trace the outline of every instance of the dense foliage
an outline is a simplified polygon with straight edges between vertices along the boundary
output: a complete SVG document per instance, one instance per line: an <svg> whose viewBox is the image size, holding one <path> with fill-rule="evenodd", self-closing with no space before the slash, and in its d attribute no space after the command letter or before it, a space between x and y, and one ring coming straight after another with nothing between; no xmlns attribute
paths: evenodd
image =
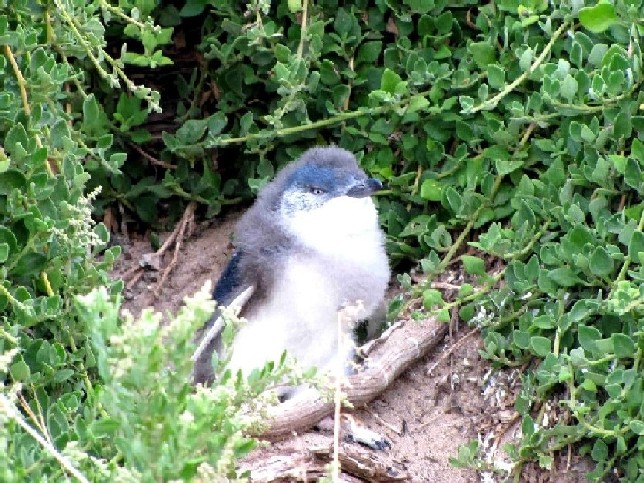
<svg viewBox="0 0 644 483"><path fill-rule="evenodd" d="M244 433L262 417L247 413L260 410L268 404L259 396L268 383L282 380L284 368L269 367L250 382L223 377L217 387L195 391L191 383L193 335L214 309L207 290L186 303L186 308L161 329L160 316L145 312L137 322L130 317L120 323L118 295L123 283L109 280L107 272L118 255L119 247L105 248L109 237L105 226L91 221L92 206L101 187L88 187L88 182L109 175L117 177L126 155L113 147L118 115L106 116L95 94L89 94L89 78L96 73L103 97L123 86L119 107L131 102L148 110L158 109L159 93L134 84L124 71L125 62L147 65L169 62L155 46L168 40L172 30L156 27L147 16L153 4L125 9L101 1L93 3L56 0L42 4L14 0L0 3L0 83L0 258L2 279L0 285L0 481L9 482L60 480L72 475L80 481L161 481L198 476L207 480L235 472L235 461L255 444ZM115 17L122 33L142 43L144 54L124 53L117 59L106 53L105 29Z"/></svg>
<svg viewBox="0 0 644 483"><path fill-rule="evenodd" d="M644 9L641 0L589 1L500 0L482 5L468 0L252 1L188 0L180 5L139 0L121 1L117 8L102 0L91 3L56 0L41 8L20 0L0 12L0 56L1 210L0 255L3 260L3 350L20 349L9 365L9 382L22 382L36 414L41 411L60 451L72 440L121 466L144 471L134 448L110 449L102 431L114 438L131 438L110 406L95 405L90 380L111 387L107 373L97 376L88 316L82 319L72 297L105 281L105 270L117 252L108 251L99 265L93 256L106 240L105 229L87 227L86 194L101 186L94 213L116 206L146 222L157 223L160 215L177 215L188 200L202 203L208 216L252 193L273 175L274 170L313 144L336 143L358 154L364 169L386 181L388 189L378 200L391 258L396 262L419 262L422 282L399 277L408 294L391 306L394 313L422 300L421 318L432 311L447 320L451 309L483 329L486 357L501 366L528 367L516 408L523 416L523 438L513 451L516 474L524 461L535 460L548 469L556 451L570 445L596 462L591 478L601 480L609 473L633 482L644 472L644 393L641 362L644 345L644 155L641 34ZM21 471L52 471L45 463L35 464L38 444L11 422L0 435L2 457L21 458ZM475 281L462 286L457 300L445 301L430 281L456 260ZM65 426L80 414L86 421L96 416L100 445ZM564 418L544 424L537 412L543 401L555 395ZM164 95L133 84L127 72L150 80ZM459 464L477 464L475 444L460 453ZM177 394L175 408L186 408L187 394ZM167 114L158 135L159 107ZM186 478L197 471L185 461Z"/></svg>

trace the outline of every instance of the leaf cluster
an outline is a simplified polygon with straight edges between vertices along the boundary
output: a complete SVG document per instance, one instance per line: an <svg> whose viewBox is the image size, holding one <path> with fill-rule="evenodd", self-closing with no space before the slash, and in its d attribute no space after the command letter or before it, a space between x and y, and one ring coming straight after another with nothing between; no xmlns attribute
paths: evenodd
<svg viewBox="0 0 644 483"><path fill-rule="evenodd" d="M591 477L599 480L612 470L631 481L642 470L642 379L643 211L642 76L641 33L642 1L617 1L611 4L578 1L554 3L505 0L488 4L434 0L334 2L252 2L242 7L235 2L193 1L177 11L179 17L205 16L199 48L208 63L196 85L217 89L213 113L163 138L173 156L194 161L214 148L220 156L238 146L238 167L244 189L257 189L285 162L313 144L334 142L358 154L363 168L386 181L388 189L378 201L393 261L418 260L423 281L415 284L409 276L400 276L410 298L396 303L393 311L422 302L423 308L448 321L452 309L484 331L484 355L499 365L537 367L527 374L515 407L523 417L523 439L513 452L520 472L520 463L533 458L549 469L556 451L572 443L598 463ZM473 279L461 287L455 300L447 302L429 283L456 259ZM570 416L543 426L535 410L556 394L561 412ZM474 252L463 256L466 245Z"/></svg>
<svg viewBox="0 0 644 483"><path fill-rule="evenodd" d="M143 0L117 7L103 1L89 3L58 0L41 4L17 0L0 12L0 140L0 436L0 481L65 479L70 475L81 481L154 481L199 478L207 480L235 475L235 461L256 444L245 433L258 425L271 395L260 396L270 384L282 383L291 366L269 364L246 379L222 373L215 387L196 391L191 383L193 336L213 311L208 287L162 328L159 316L147 310L137 322L130 317L119 319L119 295L123 284L108 278L108 272L120 251L119 246L108 247L109 235L106 227L91 220L97 197L103 187L101 180L119 177L126 155L117 148L125 131L134 139L145 138L147 132L137 130L149 112L159 109L159 93L135 84L125 71L125 63L153 67L168 63L158 47L169 40L171 31L156 26L149 15L155 3ZM108 27L133 40L142 53L134 54L123 48L118 59L109 54L105 38ZM118 87L124 87L116 103L118 112L107 115L100 97ZM91 73L96 73L103 90L89 95ZM301 373L291 381L299 383L308 376Z"/></svg>
<svg viewBox="0 0 644 483"><path fill-rule="evenodd" d="M392 261L402 265L418 262L419 277L399 276L408 297L394 302L392 312L421 305L414 317L435 313L447 321L453 310L483 330L485 356L499 366L530 367L515 405L523 419L523 438L512 450L517 475L527 459L552 468L554 453L570 444L596 462L591 478L600 481L610 472L633 482L643 469L644 415L641 359L644 346L644 209L641 23L644 7L641 0L543 2L506 0L483 4L467 0L252 1L188 0L182 6L138 0L115 7L101 1L88 4L55 0L41 10L21 0L0 17L0 44L8 45L1 60L0 127L4 140L0 160L0 209L6 231L0 230L0 258L5 257L3 350L24 347L9 369L9 377L34 386L33 410L63 404L46 422L54 427L77 412L98 410L104 404L116 413L124 408L89 389L92 370L110 380L70 297L100 283L116 251L107 252L104 265L97 265L82 239L96 233L95 251L106 241L105 230L79 222L66 240L58 234L66 219L86 220L81 194L101 185L103 195L93 206L98 213L115 201L148 223L158 221L160 201L170 201L168 212L180 212L182 202L198 201L212 214L257 190L283 165L314 144L335 143L356 153L367 172L386 181L387 190L377 199ZM158 94L128 80L125 61L140 69L163 66L172 48L170 30L186 33L199 61L195 68L163 72L175 91L163 101L175 125L156 135L151 111L160 107ZM430 282L455 262L471 277L449 302ZM119 464L127 460L141 472L141 455L165 458L145 440L140 455L129 445L106 457ZM109 413L99 433L106 439L133 434ZM537 409L555 395L563 418L545 421ZM164 403L179 411L194 403L182 388ZM148 422L137 412L139 427L150 432L162 414L151 414ZM475 465L476 445L467 446L459 462ZM118 60L109 54L104 36L124 47ZM154 357L129 377L143 378L160 359ZM28 469L39 453L35 447L20 452ZM155 478L177 474L172 461ZM114 98L112 88L118 83L128 90ZM60 449L72 438L58 431ZM170 426L164 440L172 441L177 426ZM85 396L89 405L75 405Z"/></svg>
<svg viewBox="0 0 644 483"><path fill-rule="evenodd" d="M218 383L209 388L193 386L191 376L194 333L207 321L214 309L210 285L206 284L169 322L163 324L161 315L147 308L137 320L127 313L122 321L119 316L120 296L114 299L103 286L75 298L74 305L87 330L98 373L93 384L69 389L59 397L54 397L43 390L38 390L37 397L23 415L17 393L21 389L16 385L6 388L0 396L0 412L3 422L0 435L5 450L0 460L3 482L62 477L65 469L82 481L164 481L236 477L236 461L255 446L256 441L246 435L251 429L256 431L263 426L266 408L275 401L267 389L282 382L289 369L283 362L279 365L269 364L246 379L235 377L217 365ZM232 324L240 321L228 320L227 331L232 333ZM33 426L28 435L23 430Z"/></svg>

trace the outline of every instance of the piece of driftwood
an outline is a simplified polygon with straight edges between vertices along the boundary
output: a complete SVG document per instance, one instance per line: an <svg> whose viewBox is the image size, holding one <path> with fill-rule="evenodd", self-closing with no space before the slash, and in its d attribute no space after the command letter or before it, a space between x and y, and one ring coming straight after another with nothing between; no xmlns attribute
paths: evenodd
<svg viewBox="0 0 644 483"><path fill-rule="evenodd" d="M443 339L448 329L447 325L432 318L424 321L406 321L396 330L390 332L382 343L374 347L363 368L356 374L348 377L348 383L342 387L348 399L354 406L363 405L375 398L389 386L396 378L416 361L423 357ZM288 400L272 409L270 413L271 427L259 436L269 440L278 440L297 432L305 431L333 412L333 403L312 395L308 397L299 397Z"/></svg>
<svg viewBox="0 0 644 483"><path fill-rule="evenodd" d="M385 457L385 453L370 450L360 446L343 443L340 446L339 457L340 466L344 472L368 482L384 482L405 481L409 480L409 476L405 469L398 463L392 461ZM330 445L311 448L311 452L319 459L328 462L331 456L333 449Z"/></svg>
<svg viewBox="0 0 644 483"><path fill-rule="evenodd" d="M275 455L265 459L256 461L251 465L244 465L239 469L242 474L248 472L250 476L250 481L260 483L296 481L315 481L325 475L325 465L320 461L316 461L311 453L305 455L296 453L294 454Z"/></svg>
<svg viewBox="0 0 644 483"><path fill-rule="evenodd" d="M322 443L305 450L276 455L254 461L248 465L243 465L240 470L249 472L251 481L264 483L286 481L314 481L328 474L328 466L332 458L332 443L330 437L328 443ZM400 463L392 461L386 453L373 451L358 445L345 443L340 445L339 460L342 470L344 482L357 477L362 482L386 482L409 481L409 475Z"/></svg>

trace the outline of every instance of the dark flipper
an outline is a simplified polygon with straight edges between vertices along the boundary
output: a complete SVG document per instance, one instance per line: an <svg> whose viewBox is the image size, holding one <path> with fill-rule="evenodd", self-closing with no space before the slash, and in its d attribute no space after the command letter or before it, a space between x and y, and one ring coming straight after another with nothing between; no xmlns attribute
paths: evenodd
<svg viewBox="0 0 644 483"><path fill-rule="evenodd" d="M226 306L232 302L243 290L242 283L242 278L239 271L239 263L243 254L237 250L233 254L227 266L220 277L213 292L213 297L219 306L221 305ZM214 378L212 363L212 355L216 350L219 354L221 350L221 339L218 334L207 345L194 362L194 370L193 374L195 383L211 383ZM221 314L220 310L216 309L211 318L197 334L196 341L198 345Z"/></svg>
<svg viewBox="0 0 644 483"><path fill-rule="evenodd" d="M242 253L240 250L236 250L231 257L224 271L222 272L213 292L213 298L217 301L218 305L226 305L230 303L238 292L242 282L239 266L242 257Z"/></svg>

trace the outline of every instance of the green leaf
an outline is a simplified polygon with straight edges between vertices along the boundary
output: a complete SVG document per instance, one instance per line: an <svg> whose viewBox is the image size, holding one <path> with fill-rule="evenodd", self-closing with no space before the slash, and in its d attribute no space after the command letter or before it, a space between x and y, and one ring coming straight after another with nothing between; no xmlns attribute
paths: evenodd
<svg viewBox="0 0 644 483"><path fill-rule="evenodd" d="M623 175L625 172L626 166L626 162L627 158L623 155L619 155L613 154L615 155L608 155L607 159L614 167L617 172Z"/></svg>
<svg viewBox="0 0 644 483"><path fill-rule="evenodd" d="M458 191L451 186L449 186L445 192L445 197L447 200L449 206L454 213L459 213L462 207L462 198Z"/></svg>
<svg viewBox="0 0 644 483"><path fill-rule="evenodd" d="M471 275L485 275L485 264L484 260L478 257L474 256L466 255L462 255L461 259L464 267L467 273Z"/></svg>
<svg viewBox="0 0 644 483"><path fill-rule="evenodd" d="M474 141L476 138L475 132L469 124L460 120L456 120L456 133L458 137L464 141L469 142ZM473 163L469 162L468 166Z"/></svg>
<svg viewBox="0 0 644 483"><path fill-rule="evenodd" d="M487 68L488 64L494 63L496 59L495 55L496 51L495 47L487 41L483 41L479 42L473 42L468 45L468 52L471 54L474 61L479 67L483 69Z"/></svg>
<svg viewBox="0 0 644 483"><path fill-rule="evenodd" d="M5 242L0 242L0 263L5 263L8 258L10 250L9 244Z"/></svg>
<svg viewBox="0 0 644 483"><path fill-rule="evenodd" d="M444 304L444 300L443 300L441 292L435 289L426 289L423 293L423 305L427 310L431 310Z"/></svg>
<svg viewBox="0 0 644 483"><path fill-rule="evenodd" d="M637 138L633 138L631 146L631 156L641 164L644 165L644 144Z"/></svg>
<svg viewBox="0 0 644 483"><path fill-rule="evenodd" d="M635 159L631 158L626 158L626 164L624 170L624 180L627 185L637 190L641 190L643 183L642 172L639 163Z"/></svg>
<svg viewBox="0 0 644 483"><path fill-rule="evenodd" d="M281 63L287 63L291 54L291 50L286 46L282 44L276 44L274 47L274 52L276 60Z"/></svg>
<svg viewBox="0 0 644 483"><path fill-rule="evenodd" d="M437 29L439 34L444 35L450 33L452 29L453 21L453 17L452 12L448 10L448 11L444 12L436 18L435 23Z"/></svg>
<svg viewBox="0 0 644 483"><path fill-rule="evenodd" d="M11 164L10 160L4 153L0 151L0 173L6 172L9 168Z"/></svg>
<svg viewBox="0 0 644 483"><path fill-rule="evenodd" d="M611 274L614 268L614 263L612 259L604 247L598 245L591 256L589 265L591 272L595 275L602 277Z"/></svg>
<svg viewBox="0 0 644 483"><path fill-rule="evenodd" d="M519 65L522 71L528 71L532 64L532 61L534 57L534 51L530 48L528 47L522 54L520 57L519 61Z"/></svg>
<svg viewBox="0 0 644 483"><path fill-rule="evenodd" d="M622 112L617 115L614 121L614 134L616 139L621 139L630 138L632 130L632 127L630 118L630 114ZM618 91L621 90L621 81L618 86L614 90Z"/></svg>
<svg viewBox="0 0 644 483"><path fill-rule="evenodd" d="M14 233L9 229L3 226L0 226L0 242L8 244L9 248L9 251L17 251L18 247L18 242Z"/></svg>
<svg viewBox="0 0 644 483"><path fill-rule="evenodd" d="M335 18L334 25L336 32L341 35L347 35L353 27L355 20L354 16L349 14L344 8L338 8Z"/></svg>
<svg viewBox="0 0 644 483"><path fill-rule="evenodd" d="M523 166L523 161L515 160L514 161L510 160L504 161L498 160L494 162L497 171L500 176L504 176L518 169Z"/></svg>
<svg viewBox="0 0 644 483"><path fill-rule="evenodd" d="M582 284L582 280L577 276L573 270L567 267L563 267L548 271L548 277L554 282L563 287L571 287L578 284Z"/></svg>
<svg viewBox="0 0 644 483"><path fill-rule="evenodd" d="M395 91L397 86L402 80L400 76L396 73L390 69L386 68L382 75L381 81L381 85L380 89L386 92L393 94Z"/></svg>
<svg viewBox="0 0 644 483"><path fill-rule="evenodd" d="M579 343L585 351L593 353L596 347L596 341L601 338L601 333L594 327L587 326L583 325L578 325L578 335Z"/></svg>
<svg viewBox="0 0 644 483"><path fill-rule="evenodd" d="M569 314L572 323L577 323L583 320L592 314L597 310L597 301L587 300L578 300L573 306Z"/></svg>
<svg viewBox="0 0 644 483"><path fill-rule="evenodd" d="M358 51L357 57L357 61L361 63L375 63L378 59L382 51L382 41L369 41L361 45Z"/></svg>
<svg viewBox="0 0 644 483"><path fill-rule="evenodd" d="M220 134L227 124L227 119L226 114L220 111L215 114L211 116L207 119L207 124L208 134L211 136L215 136Z"/></svg>
<svg viewBox="0 0 644 483"><path fill-rule="evenodd" d="M75 373L76 372L72 369L62 369L58 371L55 374L53 379L54 383L60 383L71 378Z"/></svg>
<svg viewBox="0 0 644 483"><path fill-rule="evenodd" d="M22 191L26 190L27 184L27 179L20 171L12 169L0 174L0 195L7 195L11 193L15 188Z"/></svg>
<svg viewBox="0 0 644 483"><path fill-rule="evenodd" d="M502 146L496 145L484 149L483 154L484 158L492 160L496 162L506 162L510 160L510 155L507 149Z"/></svg>
<svg viewBox="0 0 644 483"><path fill-rule="evenodd" d="M441 183L435 179L425 179L421 185L420 192L421 198L432 201L441 201L443 192L443 187Z"/></svg>
<svg viewBox="0 0 644 483"><path fill-rule="evenodd" d="M532 322L533 326L543 330L551 329L555 327L555 320L553 316L549 314L545 314L534 318Z"/></svg>
<svg viewBox="0 0 644 483"><path fill-rule="evenodd" d="M633 358L635 354L635 344L632 338L625 334L619 333L615 333L611 335L611 337L613 343L614 351L615 355L619 358Z"/></svg>
<svg viewBox="0 0 644 483"><path fill-rule="evenodd" d="M406 112L411 113L419 111L424 109L429 106L429 102L424 96L416 95L411 97Z"/></svg>
<svg viewBox="0 0 644 483"><path fill-rule="evenodd" d="M580 23L589 30L595 33L600 33L606 30L618 21L614 6L612 4L601 2L594 6L581 8L578 12Z"/></svg>
<svg viewBox="0 0 644 483"><path fill-rule="evenodd" d="M495 89L501 89L505 84L505 71L500 65L496 64L488 64L487 69L488 82L489 86Z"/></svg>
<svg viewBox="0 0 644 483"><path fill-rule="evenodd" d="M608 45L603 43L594 44L588 57L588 62L592 65L597 66L601 65L603 60L604 56L608 50Z"/></svg>
<svg viewBox="0 0 644 483"><path fill-rule="evenodd" d="M198 120L189 120L183 123L183 124L176 132L176 138L178 142L184 145L189 145L197 142L201 139L209 124L204 120L200 119Z"/></svg>
<svg viewBox="0 0 644 483"><path fill-rule="evenodd" d="M40 273L45 264L47 259L45 255L38 253L28 253L21 256L16 264L14 269L16 275L27 276L34 276Z"/></svg>
<svg viewBox="0 0 644 483"><path fill-rule="evenodd" d="M288 0L287 4L288 8L291 13L296 13L302 10L302 0Z"/></svg>
<svg viewBox="0 0 644 483"><path fill-rule="evenodd" d="M540 336L532 336L530 339L530 346L534 353L538 356L543 358L544 357L551 353L551 340L548 338Z"/></svg>
<svg viewBox="0 0 644 483"><path fill-rule="evenodd" d="M118 420L109 417L105 417L107 418L97 420L92 423L89 428L95 437L100 438L111 437L116 430L121 426Z"/></svg>
<svg viewBox="0 0 644 483"><path fill-rule="evenodd" d="M408 3L413 12L416 13L424 14L426 13L435 6L434 0L407 0Z"/></svg>
<svg viewBox="0 0 644 483"><path fill-rule="evenodd" d="M632 235L628 248L628 254L631 259L635 261L638 260L638 254L644 251L644 233L638 231L634 231Z"/></svg>
<svg viewBox="0 0 644 483"><path fill-rule="evenodd" d="M91 94L83 100L83 118L82 125L84 131L91 135L103 134L103 125L104 115L101 111L98 103L94 95Z"/></svg>
<svg viewBox="0 0 644 483"><path fill-rule="evenodd" d="M605 462L608 458L608 448L605 442L601 439L597 439L594 444L591 452L591 456L594 461L599 462Z"/></svg>
<svg viewBox="0 0 644 483"><path fill-rule="evenodd" d="M19 360L10 366L9 370L12 377L15 381L27 381L31 374L29 367L23 360Z"/></svg>
<svg viewBox="0 0 644 483"><path fill-rule="evenodd" d="M585 355L584 349L580 347L576 347L570 351L570 360L573 366L578 367L585 367L587 364L587 359Z"/></svg>
<svg viewBox="0 0 644 483"><path fill-rule="evenodd" d="M561 85L560 91L562 96L570 103L571 103L573 99L576 95L578 90L578 82L569 74L567 74L563 81Z"/></svg>
<svg viewBox="0 0 644 483"><path fill-rule="evenodd" d="M449 309L445 308L440 310L439 309L437 316L437 320L440 322L446 323L450 322L451 318L451 315Z"/></svg>
<svg viewBox="0 0 644 483"><path fill-rule="evenodd" d="M184 5L179 12L180 17L193 17L202 14L208 1L209 0L187 0Z"/></svg>
<svg viewBox="0 0 644 483"><path fill-rule="evenodd" d="M528 349L530 346L530 340L531 338L529 332L525 331L518 330L514 330L512 336L514 344L518 347L522 349Z"/></svg>
<svg viewBox="0 0 644 483"><path fill-rule="evenodd" d="M7 133L4 142L4 147L12 156L16 156L22 159L27 154L27 150L29 147L29 139L26 130L22 124L16 123Z"/></svg>
<svg viewBox="0 0 644 483"><path fill-rule="evenodd" d="M631 420L629 423L629 428L636 434L640 436L644 436L644 422L640 420Z"/></svg>
<svg viewBox="0 0 644 483"><path fill-rule="evenodd" d="M547 170L542 176L542 180L546 183L551 184L556 187L560 187L563 186L566 180L566 174L564 170L563 162L560 158L556 158Z"/></svg>
<svg viewBox="0 0 644 483"><path fill-rule="evenodd" d="M466 306L464 306L460 308L459 313L459 317L465 322L469 322L475 315L476 310L474 306L470 305Z"/></svg>

